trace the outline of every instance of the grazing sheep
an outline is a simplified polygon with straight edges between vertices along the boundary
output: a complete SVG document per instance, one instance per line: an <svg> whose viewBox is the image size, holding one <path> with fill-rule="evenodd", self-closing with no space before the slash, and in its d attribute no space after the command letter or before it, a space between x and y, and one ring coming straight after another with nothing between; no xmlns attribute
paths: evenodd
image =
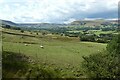
<svg viewBox="0 0 120 80"><path fill-rule="evenodd" d="M28 46L28 44L23 44L26 46Z"/></svg>
<svg viewBox="0 0 120 80"><path fill-rule="evenodd" d="M42 45L39 46L43 49L44 49L44 46Z"/></svg>

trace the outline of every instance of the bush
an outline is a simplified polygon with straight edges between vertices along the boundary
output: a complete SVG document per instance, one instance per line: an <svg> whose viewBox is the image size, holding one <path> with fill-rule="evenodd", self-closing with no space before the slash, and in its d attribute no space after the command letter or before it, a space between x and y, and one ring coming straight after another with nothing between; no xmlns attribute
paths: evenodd
<svg viewBox="0 0 120 80"><path fill-rule="evenodd" d="M96 41L96 42L101 43L108 43L108 40L104 38L98 38Z"/></svg>
<svg viewBox="0 0 120 80"><path fill-rule="evenodd" d="M95 41L95 37L97 36L93 35L89 34L91 35L81 35L80 38L81 41L87 41L94 42Z"/></svg>
<svg viewBox="0 0 120 80"><path fill-rule="evenodd" d="M110 54L111 53L120 54L120 34L119 34L115 37L114 38L110 43L109 43L107 47L107 52L108 50Z"/></svg>
<svg viewBox="0 0 120 80"><path fill-rule="evenodd" d="M48 67L43 66L45 67L36 65L34 66L33 67L30 71L29 70L25 76L27 79L34 78L38 80L41 79L39 80L44 79L48 79L49 80L51 78L60 78L60 73L53 70L55 69Z"/></svg>
<svg viewBox="0 0 120 80"><path fill-rule="evenodd" d="M21 30L22 33L24 33L24 30Z"/></svg>
<svg viewBox="0 0 120 80"><path fill-rule="evenodd" d="M108 52L102 52L104 53L100 53L92 55L91 55L88 57L84 57L83 56L84 60L82 64L82 67L86 70L84 70L86 75L91 78L120 78L120 74L118 70L118 69L120 66L119 62L118 61L118 57L108 54L106 53Z"/></svg>
<svg viewBox="0 0 120 80"><path fill-rule="evenodd" d="M26 74L25 73L29 67L29 60L28 62L29 58L28 57L22 54L10 52L3 51L2 56L3 60L2 61L2 69L3 73L1 74L3 74L3 78L7 78L8 77L12 78L15 74L17 71L21 70L22 74ZM12 75L9 75L10 72Z"/></svg>
<svg viewBox="0 0 120 80"><path fill-rule="evenodd" d="M5 78L22 78L24 77L26 79L36 78L38 80L38 79L42 80L41 79L45 80L43 79L47 79L49 80L49 78L59 78L61 77L60 72L61 71L56 71L52 68L47 66L41 65L37 63L25 55L24 55L20 53L16 53L3 51L2 59L3 57L2 64L2 77Z"/></svg>
<svg viewBox="0 0 120 80"><path fill-rule="evenodd" d="M84 69L85 74L89 77L92 78L120 78L120 63L119 65L120 61L120 34L117 36L108 44L107 49L108 50L95 54L93 54L87 57L83 57L84 61L83 60L82 66Z"/></svg>
<svg viewBox="0 0 120 80"><path fill-rule="evenodd" d="M38 33L35 34L38 35Z"/></svg>
<svg viewBox="0 0 120 80"><path fill-rule="evenodd" d="M12 27L9 25L2 25L2 28L5 28L10 29Z"/></svg>

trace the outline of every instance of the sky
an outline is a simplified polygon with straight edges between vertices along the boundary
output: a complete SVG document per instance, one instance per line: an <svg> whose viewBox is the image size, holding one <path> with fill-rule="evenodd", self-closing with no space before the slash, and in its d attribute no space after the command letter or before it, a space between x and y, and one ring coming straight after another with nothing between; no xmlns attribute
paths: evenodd
<svg viewBox="0 0 120 80"><path fill-rule="evenodd" d="M68 23L77 20L85 20L102 19L117 19L118 15L118 4L119 0L0 0L0 19L14 21L12 22L21 23L37 23L41 22L42 23Z"/></svg>

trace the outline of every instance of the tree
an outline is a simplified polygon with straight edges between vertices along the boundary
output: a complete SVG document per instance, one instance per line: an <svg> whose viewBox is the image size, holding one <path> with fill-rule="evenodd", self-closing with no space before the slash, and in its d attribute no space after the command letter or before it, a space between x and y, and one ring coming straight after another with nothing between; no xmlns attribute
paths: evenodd
<svg viewBox="0 0 120 80"><path fill-rule="evenodd" d="M106 50L102 52L96 53L98 54L93 54L87 57L84 57L83 55L84 62L83 60L82 66L86 75L91 78L113 78L117 79L115 78L120 78L120 63L119 65L120 61L120 34L116 36L108 45Z"/></svg>
<svg viewBox="0 0 120 80"><path fill-rule="evenodd" d="M83 34L85 35L80 35L80 40L83 41L89 41L94 42L96 37L96 35L92 34Z"/></svg>
<svg viewBox="0 0 120 80"><path fill-rule="evenodd" d="M42 32L42 35L45 36L47 34L44 32Z"/></svg>
<svg viewBox="0 0 120 80"><path fill-rule="evenodd" d="M120 54L120 34L119 34L108 44L107 48L107 52L108 50L110 54L111 53Z"/></svg>
<svg viewBox="0 0 120 80"><path fill-rule="evenodd" d="M35 34L38 35L38 33Z"/></svg>
<svg viewBox="0 0 120 80"><path fill-rule="evenodd" d="M12 27L9 25L4 25L2 24L3 29L4 28L6 28L10 29Z"/></svg>
<svg viewBox="0 0 120 80"><path fill-rule="evenodd" d="M24 33L24 30L21 30L22 33Z"/></svg>

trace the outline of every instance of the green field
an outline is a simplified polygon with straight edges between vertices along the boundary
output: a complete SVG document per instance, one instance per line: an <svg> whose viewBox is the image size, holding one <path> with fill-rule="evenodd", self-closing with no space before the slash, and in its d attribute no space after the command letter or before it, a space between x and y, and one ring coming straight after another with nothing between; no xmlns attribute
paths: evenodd
<svg viewBox="0 0 120 80"><path fill-rule="evenodd" d="M108 31L96 30L88 30L89 33L93 33L97 35L102 34L119 34L115 31ZM73 31L68 31L66 32L73 33L79 33L79 32L83 34L83 31L81 30L71 30Z"/></svg>
<svg viewBox="0 0 120 80"><path fill-rule="evenodd" d="M83 60L82 56L87 56L91 54L94 54L103 50L106 46L106 44L97 43L91 42L80 42L78 38L63 37L58 35L48 35L44 36L40 35L34 36L36 37L25 36L18 31L14 31L15 34L14 35L12 34L3 33L3 50L6 51L10 52L21 53L26 55L33 59L33 60L39 62L37 63L42 64L46 63L48 66L53 67L58 67L64 69L65 73L70 75L69 76L69 78L71 73L72 75L72 70L78 71L76 70L79 69L80 69L80 65ZM40 45L43 45L44 47L45 48L41 48ZM69 66L70 66L69 69L65 69ZM27 32L25 33L29 34L29 32ZM28 44L26 47L25 44ZM8 33L10 31L9 29ZM33 35L32 33L31 35ZM21 35L18 35L19 34Z"/></svg>

